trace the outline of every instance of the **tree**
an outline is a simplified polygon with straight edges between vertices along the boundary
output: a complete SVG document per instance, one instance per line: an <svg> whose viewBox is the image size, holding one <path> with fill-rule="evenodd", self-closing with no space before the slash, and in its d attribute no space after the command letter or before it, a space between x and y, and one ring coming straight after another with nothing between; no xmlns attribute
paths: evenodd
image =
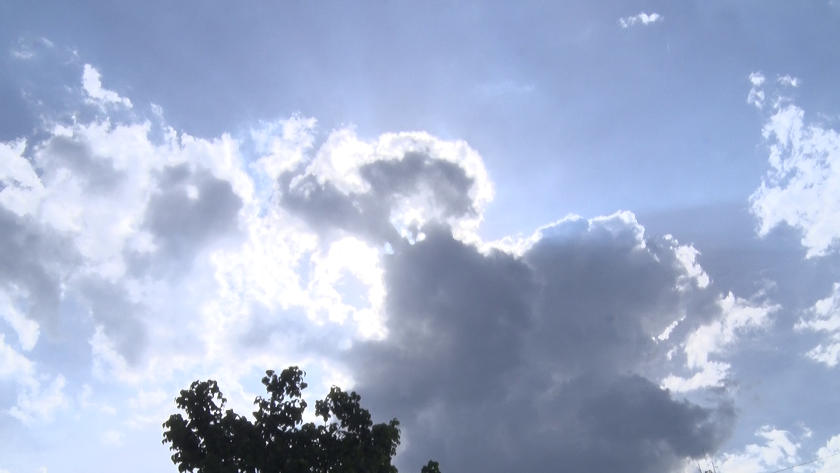
<svg viewBox="0 0 840 473"><path fill-rule="evenodd" d="M257 397L255 402L254 422L225 408L226 400L214 380L195 381L175 399L176 405L186 413L186 419L180 414L172 414L164 424L163 443L171 443L170 450L176 451L171 457L180 472L219 473L398 473L391 461L400 442L399 422L395 418L388 423L372 424L370 412L360 406L360 396L354 392L347 393L334 386L323 400L316 401L315 415L323 419L323 425L302 421L307 404L302 398L302 391L308 386L303 380L305 373L294 365L278 374L270 369L262 380L269 397ZM421 473L440 473L438 463L431 461L421 469Z"/></svg>

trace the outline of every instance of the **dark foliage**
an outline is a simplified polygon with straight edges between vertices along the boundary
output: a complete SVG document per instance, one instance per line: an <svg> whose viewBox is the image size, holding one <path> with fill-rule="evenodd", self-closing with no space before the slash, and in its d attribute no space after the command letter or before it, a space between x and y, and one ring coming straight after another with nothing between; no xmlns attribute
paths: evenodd
<svg viewBox="0 0 840 473"><path fill-rule="evenodd" d="M186 413L186 419L180 414L173 414L164 424L163 443L171 443L172 459L180 472L213 473L396 473L397 469L390 463L400 442L399 423L395 418L388 423L372 424L370 412L360 406L360 396L354 392L347 393L333 386L325 399L316 401L315 414L323 420L323 425L301 422L307 404L302 398L302 391L308 386L303 380L304 372L297 367L291 367L278 374L270 369L262 380L268 394L267 398L257 397L255 403L254 422L225 408L226 401L214 380L194 382L175 399L177 406ZM437 462L430 461L420 473L440 473Z"/></svg>

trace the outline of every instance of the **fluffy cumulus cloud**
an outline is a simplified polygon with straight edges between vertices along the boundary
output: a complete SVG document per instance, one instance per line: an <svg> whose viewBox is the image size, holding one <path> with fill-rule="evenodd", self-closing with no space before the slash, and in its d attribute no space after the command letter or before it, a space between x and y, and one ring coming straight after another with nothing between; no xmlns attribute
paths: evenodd
<svg viewBox="0 0 840 473"><path fill-rule="evenodd" d="M315 120L296 117L255 126L250 135L239 139L226 135L208 141L166 127L159 109L146 118L132 111L131 101L104 87L96 67L82 66L79 109L90 120L46 118L39 134L0 144L0 244L0 313L7 329L2 336L2 377L19 385L19 403L6 409L22 420L45 418L70 402L61 396L64 388L80 389L51 368L48 355L38 361L26 354L47 337L49 343L86 333L95 379L122 382L143 390L171 381L174 385L198 374L220 378L236 388L244 372L305 361L308 352L333 351L358 339L385 338L381 258L399 246L424 239L421 229L431 221L443 223L464 241L477 241L476 230L493 192L479 155L463 142L447 142L423 133L390 133L370 142L359 139L351 129L336 130L315 150ZM154 403L140 403L134 410L152 408ZM328 373L330 363L322 360L321 369ZM81 324L68 330L70 318Z"/></svg>
<svg viewBox="0 0 840 473"><path fill-rule="evenodd" d="M757 233L764 238L777 227L785 225L798 231L806 260L827 259L837 256L840 239L840 150L840 134L829 125L807 118L804 110L796 105L790 96L791 88L799 87L799 79L789 76L778 76L774 82L759 72L750 75L751 88L747 101L765 114L766 120L762 133L769 151L769 170L761 185L751 196L751 210L758 220ZM798 314L798 320L792 328L803 335L822 339L803 355L827 369L835 367L840 359L840 283L835 282L828 292L806 309L790 308ZM801 460L798 453L801 446L789 432L767 426L757 433L768 441L765 446L751 445L744 452L725 456L726 471L753 471L757 468L779 468ZM803 462L803 471L824 471L836 467L838 436L834 436L813 455L815 459Z"/></svg>
<svg viewBox="0 0 840 473"><path fill-rule="evenodd" d="M763 135L769 147L769 159L770 169L762 184L751 197L753 211L760 221L759 233L764 236L774 227L783 223L796 228L802 233L802 244L807 250L807 257L822 256L837 250L840 227L836 223L840 218L840 137L836 130L806 121L804 110L794 104L784 94L783 89L765 98L764 77L755 73L751 77L753 85L749 99L759 107L769 103L772 111L763 129ZM786 77L779 80L782 85L796 84L796 80Z"/></svg>
<svg viewBox="0 0 840 473"><path fill-rule="evenodd" d="M731 367L725 358L742 332L766 328L775 309L771 304L722 293L696 260L700 251L669 236L648 235L630 211L591 219L570 216L540 229L529 238L482 241L477 232L494 191L479 154L464 142L442 140L423 132L386 134L366 141L349 128L321 132L314 119L299 117L257 124L245 135L197 138L167 126L158 107L146 117L126 98L104 87L96 68L80 66L79 105L90 119L46 119L39 133L0 145L0 318L0 382L16 394L0 408L29 426L73 410L120 417L97 432L96 441L115 448L126 443L133 430L161 424L177 391L194 378L219 379L234 406L246 413L261 370L297 363L309 369L316 393L335 383L358 390L375 414L399 417L404 428L399 464L412 471L432 456L450 471L555 471L558 464L571 471L676 471L692 459L717 450L730 434L736 413L726 389ZM125 394L118 402L100 393L110 388ZM59 361L72 348L74 357Z"/></svg>
<svg viewBox="0 0 840 473"><path fill-rule="evenodd" d="M772 110L763 129L763 135L768 144L770 169L762 184L751 196L753 213L759 218L759 235L767 235L774 227L784 224L796 228L801 234L801 244L807 250L806 258L824 257L838 252L840 239L840 177L840 135L836 130L818 123L808 123L804 110L796 106L785 94L786 88L798 86L798 79L787 76L777 78L780 89L769 92L772 96L765 99L765 77L758 73L750 75L753 87L750 93L750 101L760 108L769 100ZM840 284L835 283L832 294L816 302L795 327L800 330L817 332L826 335L826 340L807 353L808 357L831 367L836 366L840 357L840 317L838 313Z"/></svg>

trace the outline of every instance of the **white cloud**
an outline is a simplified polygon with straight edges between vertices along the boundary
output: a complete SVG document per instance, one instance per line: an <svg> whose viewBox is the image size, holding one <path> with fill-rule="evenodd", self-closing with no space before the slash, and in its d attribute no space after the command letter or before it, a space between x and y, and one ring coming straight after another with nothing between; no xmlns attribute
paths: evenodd
<svg viewBox="0 0 840 473"><path fill-rule="evenodd" d="M208 141L161 125L164 137L152 140L152 121L110 121L111 104L132 105L128 99L102 87L99 71L86 64L82 86L88 98L85 104L105 113L100 119L45 124L47 138L29 142L22 139L0 144L0 206L65 237L77 257L58 277L62 296L80 300L86 312L80 316L94 327L88 334L96 381L125 384L142 393L158 393L197 377L213 377L236 389L242 378L269 367L281 368L292 363L317 364L337 378L348 379L333 362L315 357L301 360L294 354L310 335L291 334L280 329L286 316L303 332L324 333L342 347L359 340L383 337L384 293L380 244L345 235L334 238L318 234L297 216L278 206L280 174L300 171L345 193L370 191L360 169L373 163L399 163L407 154L420 153L436 163L450 163L469 180L466 199L474 211L455 216L442 212L433 187L421 180L408 192L396 195L385 222L412 236L414 226L443 218L463 240L473 240L485 206L494 192L480 156L463 141L443 141L425 133L389 133L372 140L361 140L350 127L332 131L325 143L315 149L315 119L297 117L259 125L250 135L260 156L246 156L242 142L226 134ZM231 232L222 239L208 226L206 241L191 240L189 251L173 256L156 256L171 246L167 237L150 226L152 202L165 196L187 209L219 196L196 179L201 173L241 204L231 217ZM19 404L5 407L22 420L47 419L67 402L62 391L66 380L60 375L46 388L36 382L34 363L4 342L0 346L0 371L18 383ZM33 349L39 342L40 325L24 316L10 293L7 300L0 300L0 316L13 327L23 350ZM147 405L138 397L116 407L90 402L88 393L81 404L111 412L127 410L137 424L160 416L162 407ZM91 286L112 288L101 296L85 288ZM174 240L185 230L173 222ZM154 120L162 120L162 109L156 108ZM31 296L24 294L18 297L24 306ZM242 400L254 396L239 388ZM186 179L170 185L164 179ZM214 204L206 212L210 217L217 208Z"/></svg>
<svg viewBox="0 0 840 473"><path fill-rule="evenodd" d="M764 75L759 72L750 73L749 79L752 85L747 98L747 102L759 109L763 109L765 98L765 93L762 87L766 79Z"/></svg>
<svg viewBox="0 0 840 473"><path fill-rule="evenodd" d="M29 387L18 394L17 405L12 407L9 411L9 414L25 423L29 423L39 420L52 420L53 413L57 410L68 406L68 400L64 394L63 389L66 383L64 376L58 374L46 390L42 390L39 383L30 381Z"/></svg>
<svg viewBox="0 0 840 473"><path fill-rule="evenodd" d="M35 364L29 359L6 344L4 335L0 332L0 381L11 381L18 386L17 403L8 409L7 413L25 423L31 423L37 421L51 421L54 411L68 406L68 401L63 392L66 382L64 376L60 374L55 377L49 387L43 390L41 381L43 377L38 374Z"/></svg>
<svg viewBox="0 0 840 473"><path fill-rule="evenodd" d="M819 461L815 463L812 470L814 473L831 469L836 469L840 464L840 460L837 458L840 453L840 435L835 435L828 440L825 445L818 450L816 457L820 459Z"/></svg>
<svg viewBox="0 0 840 473"><path fill-rule="evenodd" d="M770 145L769 163L771 168L761 185L751 196L752 211L760 220L758 231L761 236L767 235L774 227L784 223L798 229L802 233L801 244L806 250L806 258L819 257L834 253L840 248L840 192L840 135L836 130L818 125L805 123L805 112L784 97L779 97L773 104L773 114L768 119L763 129L763 135ZM808 352L807 357L830 366L836 366L840 358L840 325L838 284L835 284L832 295L816 303L811 310L811 316L800 320L795 327L799 330L808 330L825 333L828 339ZM788 76L778 78L779 84L796 87L799 80Z"/></svg>
<svg viewBox="0 0 840 473"><path fill-rule="evenodd" d="M799 79L795 77L788 75L778 77L777 81L784 86L788 86L796 88L799 84Z"/></svg>
<svg viewBox="0 0 840 473"><path fill-rule="evenodd" d="M710 284L710 279L708 275L697 262L696 257L701 253L691 245L676 246L675 252L677 259L681 262L687 271L688 279L694 279L699 288L705 288ZM682 288L685 289L685 281Z"/></svg>
<svg viewBox="0 0 840 473"><path fill-rule="evenodd" d="M272 122L262 122L260 126L251 130L251 136L255 143L259 152L263 154L256 163L263 173L273 181L282 173L294 170L299 165L306 161L308 152L312 150L314 143L314 136L313 131L316 125L316 120L312 118L306 118L295 116L290 119Z"/></svg>
<svg viewBox="0 0 840 473"><path fill-rule="evenodd" d="M832 295L815 303L811 311L811 316L806 319L802 318L794 327L798 330L807 330L825 333L827 340L808 352L807 356L815 361L823 363L830 367L836 366L840 360L840 283L834 283Z"/></svg>
<svg viewBox="0 0 840 473"><path fill-rule="evenodd" d="M804 122L804 110L780 98L774 105L774 112L763 128L763 135L770 145L769 163L771 167L761 186L751 196L752 212L760 219L759 234L763 236L776 226L785 223L802 231L802 244L807 250L807 257L821 256L836 250L840 231L840 204L840 135L834 130L813 124L809 125Z"/></svg>
<svg viewBox="0 0 840 473"><path fill-rule="evenodd" d="M792 436L789 432L773 428L769 426L764 426L755 434L765 439L763 444L749 444L739 453L724 453L718 466L720 470L729 473L753 473L757 471L769 471L795 464L799 459L800 444L793 441Z"/></svg>
<svg viewBox="0 0 840 473"><path fill-rule="evenodd" d="M101 105L110 104L121 104L128 108L132 107L131 101L127 98L122 97L116 92L103 88L102 86L100 73L89 64L85 64L82 81L83 87L92 101Z"/></svg>
<svg viewBox="0 0 840 473"><path fill-rule="evenodd" d="M739 333L764 326L768 323L770 314L778 308L777 306L764 305L760 306L751 305L748 301L736 297L730 293L718 301L723 315L719 319L698 328L687 337L684 347L687 367L692 370L699 370L689 379L671 374L662 381L663 387L679 392L689 391L702 388L717 386L728 376L731 364L711 359L711 355L718 355L735 342Z"/></svg>
<svg viewBox="0 0 840 473"><path fill-rule="evenodd" d="M647 14L643 12L636 15L626 17L619 19L619 24L624 28L628 28L638 23L643 25L647 25L652 24L658 22L664 21L664 17L657 13Z"/></svg>
<svg viewBox="0 0 840 473"><path fill-rule="evenodd" d="M360 333L365 337L383 338L386 334L382 319L382 305L384 301L385 291L378 251L357 238L347 237L332 244L326 254L315 255L313 260L314 268L308 288L314 299L309 306L309 314L311 319L317 320L322 312L329 321L342 323L349 317L354 318L359 324ZM344 276L352 276L356 278L369 289L367 296L368 303L360 309L344 302L344 297L337 287Z"/></svg>

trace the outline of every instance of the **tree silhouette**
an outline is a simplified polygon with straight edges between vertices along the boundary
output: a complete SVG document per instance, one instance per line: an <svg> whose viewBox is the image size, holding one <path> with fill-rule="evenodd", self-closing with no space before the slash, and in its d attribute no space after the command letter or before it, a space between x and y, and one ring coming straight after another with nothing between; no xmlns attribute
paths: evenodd
<svg viewBox="0 0 840 473"><path fill-rule="evenodd" d="M347 393L334 386L323 400L316 401L315 415L323 419L323 425L301 422L307 404L302 398L302 392L307 386L303 379L305 373L294 365L278 374L270 369L262 380L269 397L257 397L255 403L254 422L225 408L226 400L214 380L195 381L175 399L176 405L186 413L186 419L180 414L172 414L164 424L163 443L171 443L170 450L176 451L171 457L180 472L213 473L396 473L397 469L390 463L400 442L399 423L395 418L388 423L372 424L370 412L360 406L360 396L354 392ZM438 463L431 461L421 469L421 473L440 473Z"/></svg>

